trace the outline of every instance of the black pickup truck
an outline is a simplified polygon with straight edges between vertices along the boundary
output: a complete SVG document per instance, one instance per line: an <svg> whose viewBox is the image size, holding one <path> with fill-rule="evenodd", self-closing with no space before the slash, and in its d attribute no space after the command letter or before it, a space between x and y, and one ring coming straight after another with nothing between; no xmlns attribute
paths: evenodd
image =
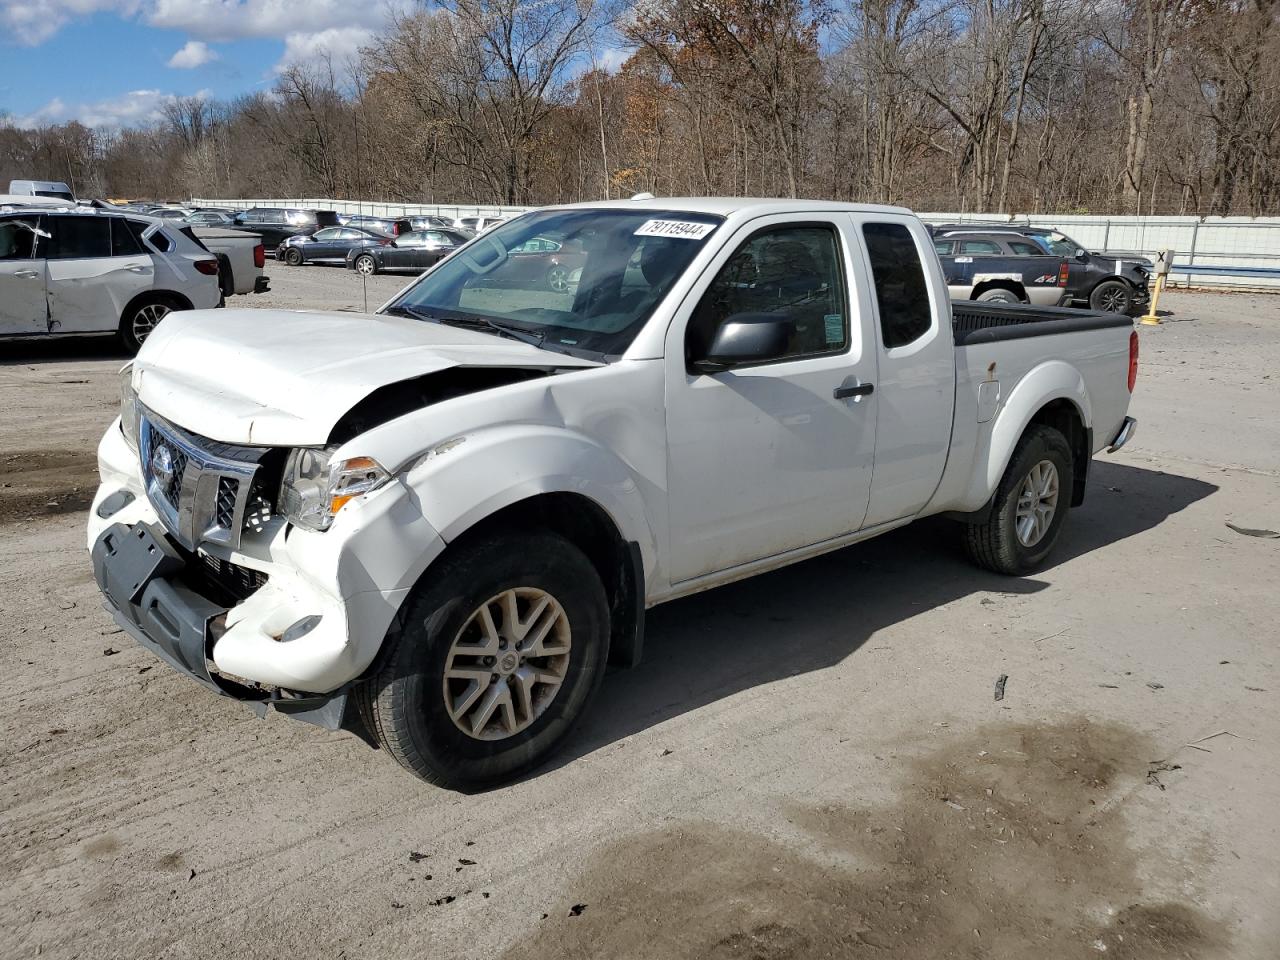
<svg viewBox="0 0 1280 960"><path fill-rule="evenodd" d="M1138 256L1091 253L1057 230L1009 225L942 224L931 227L935 248L941 258L953 300L1001 300L1047 305L1079 306L1103 312L1135 313L1145 307L1149 299L1148 282L1152 263Z"/></svg>

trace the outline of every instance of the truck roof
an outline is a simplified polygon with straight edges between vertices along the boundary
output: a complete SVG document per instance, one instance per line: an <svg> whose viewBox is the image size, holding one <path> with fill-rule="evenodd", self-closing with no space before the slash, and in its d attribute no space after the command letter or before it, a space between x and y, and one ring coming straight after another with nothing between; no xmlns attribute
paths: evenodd
<svg viewBox="0 0 1280 960"><path fill-rule="evenodd" d="M913 211L903 207L872 204L859 204L825 200L736 197L646 197L642 199L610 200L561 205L556 208L681 211L726 216L743 213L757 216L775 214L811 212L841 212L882 213L900 215L914 215Z"/></svg>

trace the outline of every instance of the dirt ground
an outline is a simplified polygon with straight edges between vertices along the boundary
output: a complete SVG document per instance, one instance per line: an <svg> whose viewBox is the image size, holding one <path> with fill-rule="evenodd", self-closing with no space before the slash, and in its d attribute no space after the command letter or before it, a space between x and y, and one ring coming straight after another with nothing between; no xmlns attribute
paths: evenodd
<svg viewBox="0 0 1280 960"><path fill-rule="evenodd" d="M0 956L112 958L824 958L1280 958L1280 539L1245 536L1225 524L1280 531L1280 297L1171 293L1165 325L1142 328L1142 365L1132 411L1141 424L1130 448L1095 461L1087 504L1073 512L1052 566L1025 580L1004 579L968 567L949 524L933 520L789 569L651 610L644 664L609 676L583 729L554 763L519 783L472 797L427 787L354 737L250 712L179 677L117 631L99 603L85 550L83 513L94 484L93 446L116 410L118 353L93 342L0 350L0 821ZM255 306L360 308L361 282L345 270L270 266L275 292L246 301ZM372 307L406 281L380 276L368 284ZM998 676L1008 675L1005 699L992 699Z"/></svg>

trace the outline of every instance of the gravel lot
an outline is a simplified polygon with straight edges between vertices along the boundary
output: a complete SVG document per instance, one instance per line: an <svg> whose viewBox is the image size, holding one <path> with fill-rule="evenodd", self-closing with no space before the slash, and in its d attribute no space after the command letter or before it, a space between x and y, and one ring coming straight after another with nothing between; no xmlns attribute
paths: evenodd
<svg viewBox="0 0 1280 960"><path fill-rule="evenodd" d="M1130 448L1096 460L1087 504L1073 513L1053 565L1027 580L1003 579L966 566L948 523L930 521L833 555L652 610L643 665L610 676L583 730L555 764L512 786L469 797L424 786L360 741L271 715L264 721L178 676L117 631L100 605L85 552L83 511L94 486L94 444L115 413L118 354L98 342L10 348L0 358L0 727L0 956L7 957L646 958L986 957L1275 958L1280 936L1280 654L1280 540L1242 536L1225 523L1280 531L1280 297L1167 294L1168 323L1142 329L1142 367L1132 409L1141 426ZM361 281L347 270L270 264L274 292L244 299L250 306L361 308ZM378 276L368 283L371 308L408 281ZM1005 700L992 700L998 675L1009 675Z"/></svg>

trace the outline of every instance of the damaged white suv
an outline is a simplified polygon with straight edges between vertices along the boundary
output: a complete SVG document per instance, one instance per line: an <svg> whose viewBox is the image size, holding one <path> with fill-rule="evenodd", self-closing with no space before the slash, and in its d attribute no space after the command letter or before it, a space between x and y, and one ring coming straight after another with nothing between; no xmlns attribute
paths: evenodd
<svg viewBox="0 0 1280 960"><path fill-rule="evenodd" d="M535 210L471 241L373 315L226 309L213 325L198 312L170 316L121 375L121 415L99 445L101 480L87 534L97 580L120 626L172 665L218 693L334 728L362 728L408 769L430 781L468 789L513 776L546 758L582 714L608 663L634 664L640 655L645 607L852 543L933 513L956 515L976 562L1015 575L1045 561L1070 507L1082 501L1091 455L1126 442L1138 340L1124 316L985 304L952 307L927 228L905 209L805 201L642 200ZM540 238L574 252L578 283L554 290L529 243Z"/></svg>

